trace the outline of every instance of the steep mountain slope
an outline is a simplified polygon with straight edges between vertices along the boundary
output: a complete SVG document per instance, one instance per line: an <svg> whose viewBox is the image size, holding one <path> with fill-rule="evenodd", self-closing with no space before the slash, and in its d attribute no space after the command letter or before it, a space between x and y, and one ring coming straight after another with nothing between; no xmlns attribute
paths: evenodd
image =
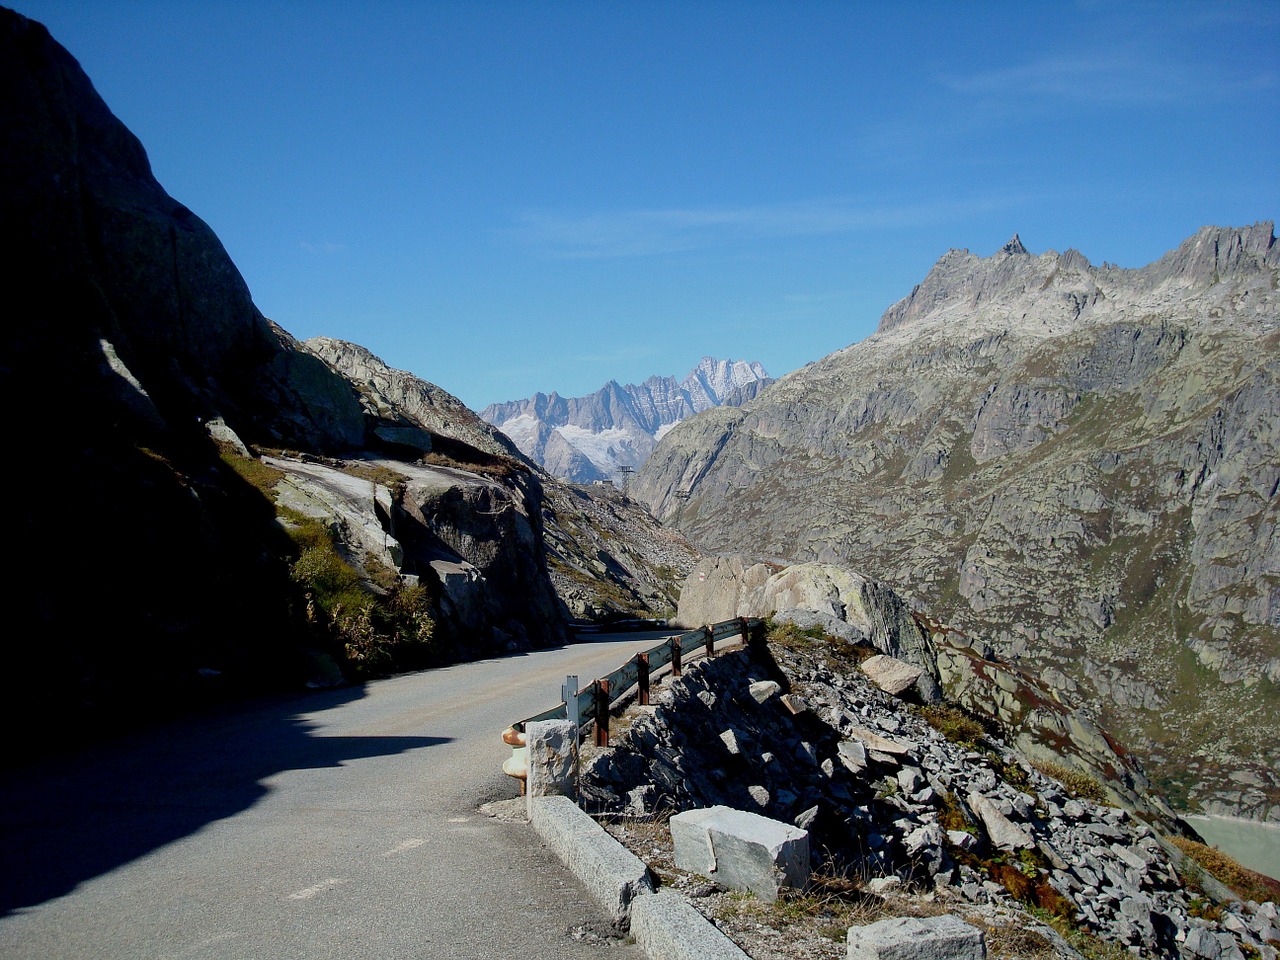
<svg viewBox="0 0 1280 960"><path fill-rule="evenodd" d="M401 432L425 429L436 436L438 448L441 437L463 442L470 447L498 458L507 458L533 466L506 436L480 419L458 399L441 388L405 371L393 368L360 345L325 337L317 337L303 342L302 348L338 371L355 385L368 412L382 421L376 433L384 442L393 444L406 439L410 446L422 446L421 437ZM407 418L405 423L396 424L396 416Z"/></svg>
<svg viewBox="0 0 1280 960"><path fill-rule="evenodd" d="M592 395L574 399L540 393L526 400L489 405L480 416L503 431L524 454L556 476L580 483L614 478L621 467L637 468L644 462L659 438L673 425L698 412L721 405L737 405L753 397L771 381L761 364L705 358L679 383L672 377L651 377L641 384L621 386L613 380Z"/></svg>
<svg viewBox="0 0 1280 960"><path fill-rule="evenodd" d="M11 457L3 476L11 557L4 652L12 689L0 712L7 730L22 730L9 756L82 741L119 723L132 723L213 700L334 679L331 658L367 668L404 636L451 658L561 641L566 627L541 551L541 489L532 467L447 394L400 385L364 352L350 379L334 368L324 344L305 349L257 310L242 278L211 229L161 188L137 139L113 116L75 60L37 23L0 7L0 276L11 305L0 346L0 396ZM418 462L431 453L445 453L443 465Z"/></svg>
<svg viewBox="0 0 1280 960"><path fill-rule="evenodd" d="M740 409L718 408L673 428L634 480L631 491L707 551L749 551L764 557L845 562L889 582L918 608L972 635L988 637L1005 657L1036 666L1050 682L1089 704L1145 758L1149 772L1181 802L1280 820L1280 745L1274 733L1280 710L1280 548L1276 534L1280 455L1280 255L1270 222L1239 229L1206 227L1155 263L1138 270L1092 265L1078 252L1029 254L1017 237L989 259L950 250L910 295L887 310L875 335L784 378Z"/></svg>
<svg viewBox="0 0 1280 960"><path fill-rule="evenodd" d="M542 556L559 601L568 615L591 621L630 617L668 616L679 599L679 584L700 556L680 534L662 528L644 507L615 490L579 488L544 474L526 460L510 440L445 391L405 371L394 369L359 345L328 338L314 338L302 346L350 379L359 389L362 405L379 416L379 435L387 442L410 440L426 451L415 451L427 464L465 466L472 469L513 475L528 491L527 501L539 509L545 551L526 551L524 556L502 549L490 552L498 562L485 567L517 566L530 556ZM387 553L388 535L373 496L352 508L364 520L344 526L372 528L375 542L361 547ZM397 495L402 503L423 465L385 464L384 470L403 475L404 490ZM405 570L405 560L386 555L382 562ZM392 426L392 415L412 415L412 421ZM467 538L454 534L448 538L458 546ZM493 539L510 539L508 530ZM387 489L385 499L390 503L394 493ZM509 512L501 505L498 516Z"/></svg>

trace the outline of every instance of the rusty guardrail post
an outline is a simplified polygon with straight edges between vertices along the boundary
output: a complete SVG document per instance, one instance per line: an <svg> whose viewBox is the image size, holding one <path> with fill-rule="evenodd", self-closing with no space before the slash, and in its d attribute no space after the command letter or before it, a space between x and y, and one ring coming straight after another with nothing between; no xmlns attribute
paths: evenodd
<svg viewBox="0 0 1280 960"><path fill-rule="evenodd" d="M681 677L682 659L682 644L681 637L678 635L671 638L672 646L671 665L672 677Z"/></svg>
<svg viewBox="0 0 1280 960"><path fill-rule="evenodd" d="M636 658L638 671L638 701L640 705L650 705L650 676L649 657L647 653L637 653Z"/></svg>
<svg viewBox="0 0 1280 960"><path fill-rule="evenodd" d="M714 653L715 640L713 627L709 625L704 625L703 629L706 633L706 640L705 644L706 654L708 658L712 657Z"/></svg>
<svg viewBox="0 0 1280 960"><path fill-rule="evenodd" d="M595 680L595 746L605 747L609 746L609 712L610 698L609 693L610 685L608 680Z"/></svg>

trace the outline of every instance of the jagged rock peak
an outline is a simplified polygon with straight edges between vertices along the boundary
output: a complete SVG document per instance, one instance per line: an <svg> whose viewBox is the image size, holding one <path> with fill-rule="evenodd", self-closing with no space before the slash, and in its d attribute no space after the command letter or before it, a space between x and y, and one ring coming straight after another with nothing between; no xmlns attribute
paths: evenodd
<svg viewBox="0 0 1280 960"><path fill-rule="evenodd" d="M1001 248L1000 253L1008 255L1029 255L1029 251L1025 247L1016 232L1011 239Z"/></svg>
<svg viewBox="0 0 1280 960"><path fill-rule="evenodd" d="M954 326L999 301L1008 304L1005 314L1057 329L1064 323L1073 326L1098 295L1108 298L1119 293L1140 294L1165 287L1206 289L1225 279L1271 273L1280 268L1280 248L1275 243L1273 221L1261 221L1246 227L1205 226L1155 262L1139 269L1116 267L1108 264L1096 269L1083 254L1072 248L1061 254L1051 251L1035 257L1028 252L1017 234L991 257L981 258L966 250L950 250L940 258L919 285L882 315L877 334L933 317Z"/></svg>
<svg viewBox="0 0 1280 960"><path fill-rule="evenodd" d="M1230 276L1255 274L1280 268L1280 248L1275 244L1274 221L1259 221L1248 227L1226 227L1204 226L1175 249L1138 272L1141 279L1154 287L1172 280L1190 286L1208 286Z"/></svg>

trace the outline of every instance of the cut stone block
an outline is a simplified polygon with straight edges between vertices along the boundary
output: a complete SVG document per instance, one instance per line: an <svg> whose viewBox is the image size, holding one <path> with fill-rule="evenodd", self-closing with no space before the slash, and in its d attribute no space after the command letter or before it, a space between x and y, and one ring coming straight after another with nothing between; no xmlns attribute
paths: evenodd
<svg viewBox="0 0 1280 960"><path fill-rule="evenodd" d="M561 795L529 798L530 823L539 836L579 880L598 904L610 916L615 927L620 930L628 929L632 904L639 898L653 893L653 883L647 866L610 835L572 800Z"/></svg>
<svg viewBox="0 0 1280 960"><path fill-rule="evenodd" d="M981 931L953 915L924 918L891 918L867 925L849 928L847 936L847 960L982 960L986 957L985 938Z"/></svg>
<svg viewBox="0 0 1280 960"><path fill-rule="evenodd" d="M526 798L545 796L564 796L576 798L577 754L577 726L567 720L530 721L525 730L527 775L526 780Z"/></svg>
<svg viewBox="0 0 1280 960"><path fill-rule="evenodd" d="M632 905L629 931L648 956L665 960L749 960L749 956L680 896L666 891L637 898Z"/></svg>
<svg viewBox="0 0 1280 960"><path fill-rule="evenodd" d="M670 823L676 867L702 875L730 889L750 891L763 900L773 903L782 887L803 888L808 882L810 871L809 835L806 830L759 815L722 806L682 812L672 817Z"/></svg>

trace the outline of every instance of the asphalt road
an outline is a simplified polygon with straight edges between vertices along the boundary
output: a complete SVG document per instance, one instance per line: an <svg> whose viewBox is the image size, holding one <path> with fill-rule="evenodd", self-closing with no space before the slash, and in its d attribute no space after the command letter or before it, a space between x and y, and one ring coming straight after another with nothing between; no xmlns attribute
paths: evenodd
<svg viewBox="0 0 1280 960"><path fill-rule="evenodd" d="M654 645L653 634L637 634L391 678L356 689L328 691L231 710L153 730L6 775L0 783L0 957L18 958L184 958L290 960L294 958L643 958L638 946L608 936L607 920L568 871L542 847L528 825L489 818L476 809L482 802L518 796L517 784L499 771L510 750L499 739L506 725L556 703L565 674L578 674L583 682L611 671L636 652Z"/></svg>

